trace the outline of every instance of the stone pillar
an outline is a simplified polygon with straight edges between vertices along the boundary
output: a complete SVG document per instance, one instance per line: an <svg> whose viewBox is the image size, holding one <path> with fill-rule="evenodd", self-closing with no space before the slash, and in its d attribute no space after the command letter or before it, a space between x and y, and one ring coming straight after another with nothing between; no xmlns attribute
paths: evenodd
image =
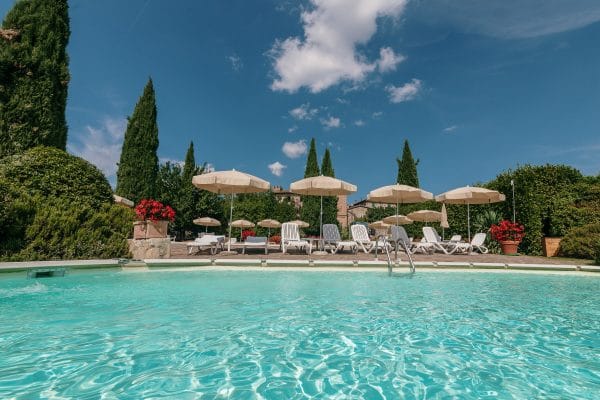
<svg viewBox="0 0 600 400"><path fill-rule="evenodd" d="M130 252L134 259L161 259L170 258L171 254L171 241L167 238L154 238L150 239L129 239L129 246Z"/></svg>

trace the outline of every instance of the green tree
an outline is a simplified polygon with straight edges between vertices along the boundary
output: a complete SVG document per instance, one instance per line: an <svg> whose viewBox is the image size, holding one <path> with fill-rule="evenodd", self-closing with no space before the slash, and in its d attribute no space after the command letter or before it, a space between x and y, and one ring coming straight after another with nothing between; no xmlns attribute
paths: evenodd
<svg viewBox="0 0 600 400"><path fill-rule="evenodd" d="M323 198L323 224L337 224L337 210L338 196L327 196ZM321 167L322 175L331 177L335 177L335 174L331 159L330 150L327 148L325 151L324 156L322 160Z"/></svg>
<svg viewBox="0 0 600 400"><path fill-rule="evenodd" d="M419 187L419 182L418 178L417 167L419 160L415 161L412 155L409 145L408 140L405 140L404 143L402 158L396 160L398 164L398 172L397 181L398 183L415 187Z"/></svg>
<svg viewBox="0 0 600 400"><path fill-rule="evenodd" d="M319 226L320 218L320 198L313 196L301 196L302 206L300 214L300 218L311 225L303 230L310 235L316 235L319 233L320 225ZM319 176L320 174L316 149L315 139L312 137L310 145L305 171L304 178Z"/></svg>
<svg viewBox="0 0 600 400"><path fill-rule="evenodd" d="M16 2L5 18L0 31L0 157L21 152L32 147L43 145L66 149L67 129L65 111L69 79L68 58L66 50L70 34L67 0L24 0Z"/></svg>
<svg viewBox="0 0 600 400"><path fill-rule="evenodd" d="M116 194L128 198L135 202L145 198L152 198L155 194L155 187L158 171L158 162L157 151L159 143L158 137L157 112L155 94L151 77L136 105L133 113L129 120L123 143L117 175L117 181Z"/></svg>

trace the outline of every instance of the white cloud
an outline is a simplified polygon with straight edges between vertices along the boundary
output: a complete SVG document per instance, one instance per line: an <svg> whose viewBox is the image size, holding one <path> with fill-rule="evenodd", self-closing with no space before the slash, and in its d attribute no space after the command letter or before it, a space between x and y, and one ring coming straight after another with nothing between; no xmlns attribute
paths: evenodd
<svg viewBox="0 0 600 400"><path fill-rule="evenodd" d="M340 118L330 116L329 118L320 120L321 124L326 128L324 129L340 128L341 124Z"/></svg>
<svg viewBox="0 0 600 400"><path fill-rule="evenodd" d="M358 127L361 127L365 125L365 122L363 120L359 119L354 121L354 125Z"/></svg>
<svg viewBox="0 0 600 400"><path fill-rule="evenodd" d="M297 131L298 127L299 126L295 125L289 128L288 129L288 133L292 133L296 131Z"/></svg>
<svg viewBox="0 0 600 400"><path fill-rule="evenodd" d="M413 79L412 81L403 85L404 86L397 87L393 85L387 85L386 90L389 94L391 103L399 103L412 100L417 96L422 87L422 82L417 79Z"/></svg>
<svg viewBox="0 0 600 400"><path fill-rule="evenodd" d="M442 130L445 132L452 132L458 128L458 126L457 125L454 125L447 127Z"/></svg>
<svg viewBox="0 0 600 400"><path fill-rule="evenodd" d="M216 169L215 168L214 164L210 163L206 163L204 171L206 173L215 172Z"/></svg>
<svg viewBox="0 0 600 400"><path fill-rule="evenodd" d="M360 82L378 67L378 61L369 62L364 55L357 52L356 46L367 43L377 30L377 19L381 17L398 17L402 12L408 0L310 0L313 8L301 14L304 32L304 38L293 37L276 41L270 52L273 59L273 66L276 78L271 85L272 90L294 92L303 87L307 87L314 94L342 81Z"/></svg>
<svg viewBox="0 0 600 400"><path fill-rule="evenodd" d="M294 118L298 120L310 120L315 117L318 113L318 109L314 108L310 108L310 103L305 103L300 106L289 111L289 114Z"/></svg>
<svg viewBox="0 0 600 400"><path fill-rule="evenodd" d="M94 127L89 125L85 127L84 133L75 134L75 143L71 143L67 146L70 152L85 159L98 167L107 177L113 183L116 175L117 166L120 156L124 134L127 124L127 120L123 118L104 117L99 126Z"/></svg>
<svg viewBox="0 0 600 400"><path fill-rule="evenodd" d="M283 170L288 167L287 166L282 164L278 161L268 165L268 167L272 174L278 177L282 176L283 174Z"/></svg>
<svg viewBox="0 0 600 400"><path fill-rule="evenodd" d="M390 47L380 48L380 58L377 62L378 68L380 72L387 72L396 70L397 65L401 62L405 60L405 57L399 54L396 54Z"/></svg>
<svg viewBox="0 0 600 400"><path fill-rule="evenodd" d="M240 57L235 54L233 54L227 57L227 58L231 64L232 69L237 72L241 70L243 67L243 63Z"/></svg>
<svg viewBox="0 0 600 400"><path fill-rule="evenodd" d="M376 111L378 112L373 112L372 117L374 119L379 119L383 114L383 112L381 111Z"/></svg>
<svg viewBox="0 0 600 400"><path fill-rule="evenodd" d="M337 97L336 100L338 103L343 104L348 104L351 102L348 100L343 98Z"/></svg>
<svg viewBox="0 0 600 400"><path fill-rule="evenodd" d="M282 145L282 150L285 155L290 158L297 158L307 153L307 146L305 140L300 140L297 142L285 142L283 146Z"/></svg>

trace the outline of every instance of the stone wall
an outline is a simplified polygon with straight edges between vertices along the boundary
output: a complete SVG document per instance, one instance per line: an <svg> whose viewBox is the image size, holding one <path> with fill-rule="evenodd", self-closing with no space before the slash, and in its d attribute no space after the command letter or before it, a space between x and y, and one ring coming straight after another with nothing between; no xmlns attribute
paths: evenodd
<svg viewBox="0 0 600 400"><path fill-rule="evenodd" d="M162 259L171 257L171 241L167 238L155 238L151 239L129 239L129 246L133 259Z"/></svg>

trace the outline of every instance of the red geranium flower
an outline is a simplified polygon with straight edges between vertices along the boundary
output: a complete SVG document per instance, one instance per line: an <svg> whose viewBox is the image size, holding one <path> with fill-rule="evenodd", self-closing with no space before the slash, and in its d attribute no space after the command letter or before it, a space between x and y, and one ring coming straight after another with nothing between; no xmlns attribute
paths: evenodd
<svg viewBox="0 0 600 400"><path fill-rule="evenodd" d="M523 225L518 223L514 223L508 220L503 220L497 225L493 225L489 228L493 239L499 242L506 241L515 241L520 242L525 235Z"/></svg>
<svg viewBox="0 0 600 400"><path fill-rule="evenodd" d="M167 220L173 222L175 218L175 213L173 209L168 205L164 205L160 202L153 199L143 199L135 208L136 214L139 220L150 220L154 222L162 220Z"/></svg>

